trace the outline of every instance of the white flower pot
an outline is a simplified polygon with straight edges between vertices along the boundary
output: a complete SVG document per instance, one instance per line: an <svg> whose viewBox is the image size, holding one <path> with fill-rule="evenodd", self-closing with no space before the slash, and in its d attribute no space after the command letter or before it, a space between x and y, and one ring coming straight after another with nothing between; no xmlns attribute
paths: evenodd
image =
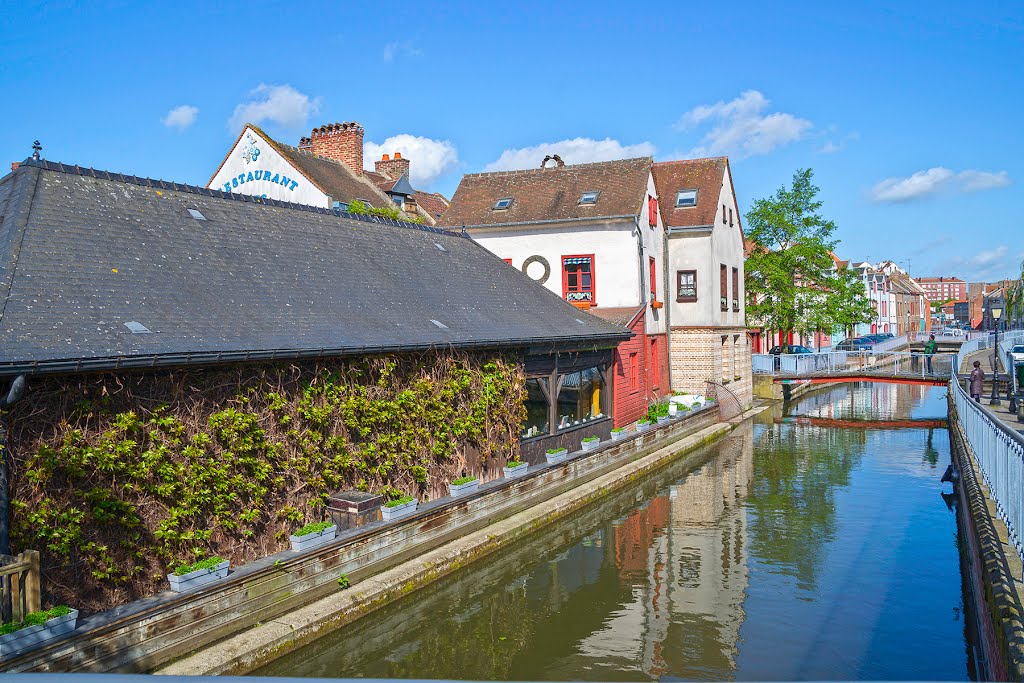
<svg viewBox="0 0 1024 683"><path fill-rule="evenodd" d="M563 462L566 458L568 453L567 449L563 448L554 453L545 453L546 460L549 464L553 464Z"/></svg>
<svg viewBox="0 0 1024 683"><path fill-rule="evenodd" d="M665 424L669 422L672 418L669 416L660 416L658 417L657 418L657 424Z"/></svg>
<svg viewBox="0 0 1024 683"><path fill-rule="evenodd" d="M639 421L636 425L637 432L642 432L648 430L653 426L649 423L640 423Z"/></svg>
<svg viewBox="0 0 1024 683"><path fill-rule="evenodd" d="M616 441L624 439L629 436L629 432L625 431L615 432L617 431L611 431L611 440Z"/></svg>
<svg viewBox="0 0 1024 683"><path fill-rule="evenodd" d="M47 641L71 632L76 628L79 611L72 609L68 614L48 619L44 624L30 626L0 637L0 654L5 656L16 652L35 647Z"/></svg>
<svg viewBox="0 0 1024 683"><path fill-rule="evenodd" d="M291 548L295 551L302 551L314 548L325 544L335 539L337 529L337 525L333 525L320 532L311 533L300 536L294 535L290 535Z"/></svg>
<svg viewBox="0 0 1024 683"><path fill-rule="evenodd" d="M477 491L480 483L478 479L472 481L457 485L453 484L449 484L450 495L454 497L470 494Z"/></svg>
<svg viewBox="0 0 1024 683"><path fill-rule="evenodd" d="M527 473L529 465L525 462L515 467L503 467L503 473L505 478L508 479L519 477L524 475Z"/></svg>
<svg viewBox="0 0 1024 683"><path fill-rule="evenodd" d="M167 575L172 591L177 592L183 592L215 581L226 577L228 573L229 561L224 561L211 568L199 569L180 576L172 573Z"/></svg>
<svg viewBox="0 0 1024 683"><path fill-rule="evenodd" d="M601 442L598 438L598 440L586 441L581 442L581 446L582 450L587 451L595 450L597 448L601 446Z"/></svg>
<svg viewBox="0 0 1024 683"><path fill-rule="evenodd" d="M382 517L384 521L390 521L407 516L415 512L419 501L415 499L406 503L391 507L381 506Z"/></svg>

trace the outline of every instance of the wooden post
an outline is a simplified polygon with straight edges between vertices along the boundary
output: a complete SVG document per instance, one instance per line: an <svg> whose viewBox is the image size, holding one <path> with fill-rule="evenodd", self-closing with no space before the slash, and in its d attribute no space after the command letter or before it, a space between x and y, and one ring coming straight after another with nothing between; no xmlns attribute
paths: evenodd
<svg viewBox="0 0 1024 683"><path fill-rule="evenodd" d="M557 404L558 394L560 390L559 374L556 367L551 373L548 379L548 408L549 434L552 435L556 433L558 427Z"/></svg>
<svg viewBox="0 0 1024 683"><path fill-rule="evenodd" d="M22 554L29 564L29 568L26 573L25 602L28 612L36 612L41 611L41 582L40 559L39 551L33 550L26 550Z"/></svg>
<svg viewBox="0 0 1024 683"><path fill-rule="evenodd" d="M24 592L22 588L22 582L25 571L21 570L14 573L8 576L11 595L11 617L14 622L23 622L26 615L24 608Z"/></svg>

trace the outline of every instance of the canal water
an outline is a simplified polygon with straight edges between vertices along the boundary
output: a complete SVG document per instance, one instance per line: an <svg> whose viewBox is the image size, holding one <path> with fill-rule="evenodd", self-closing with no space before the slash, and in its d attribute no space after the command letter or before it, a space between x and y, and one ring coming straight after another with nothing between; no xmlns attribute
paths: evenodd
<svg viewBox="0 0 1024 683"><path fill-rule="evenodd" d="M739 680L965 680L973 677L961 584L956 521L939 480L950 459L944 388L881 384L838 385L752 419L723 439L645 481L518 545L344 628L253 673L258 675L499 680L608 680L694 679Z"/></svg>

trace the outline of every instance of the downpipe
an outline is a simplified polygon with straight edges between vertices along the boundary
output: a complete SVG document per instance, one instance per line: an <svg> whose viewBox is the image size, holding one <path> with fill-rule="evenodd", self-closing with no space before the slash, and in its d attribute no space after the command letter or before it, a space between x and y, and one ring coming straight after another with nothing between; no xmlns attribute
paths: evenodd
<svg viewBox="0 0 1024 683"><path fill-rule="evenodd" d="M7 413L7 408L23 398L27 384L25 375L19 375L12 381L7 393L0 401L0 455L2 459L0 463L0 555L10 555L9 515L10 511L10 460L8 444Z"/></svg>

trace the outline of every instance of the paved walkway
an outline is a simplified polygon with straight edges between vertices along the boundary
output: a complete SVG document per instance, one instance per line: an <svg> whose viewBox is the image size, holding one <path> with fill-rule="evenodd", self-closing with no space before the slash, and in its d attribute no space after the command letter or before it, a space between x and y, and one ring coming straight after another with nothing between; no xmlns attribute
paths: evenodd
<svg viewBox="0 0 1024 683"><path fill-rule="evenodd" d="M982 369L986 375L985 390L983 394L981 403L995 416L1011 429L1024 436L1024 422L1017 422L1017 414L1010 413L1005 381L1001 383L999 397L1000 405L996 406L989 405L991 393L991 386L993 353L993 349L983 349L968 356L961 368L959 376L962 384L966 388L969 375L975 360L980 361ZM999 367L1001 374L1005 374L1000 363Z"/></svg>

